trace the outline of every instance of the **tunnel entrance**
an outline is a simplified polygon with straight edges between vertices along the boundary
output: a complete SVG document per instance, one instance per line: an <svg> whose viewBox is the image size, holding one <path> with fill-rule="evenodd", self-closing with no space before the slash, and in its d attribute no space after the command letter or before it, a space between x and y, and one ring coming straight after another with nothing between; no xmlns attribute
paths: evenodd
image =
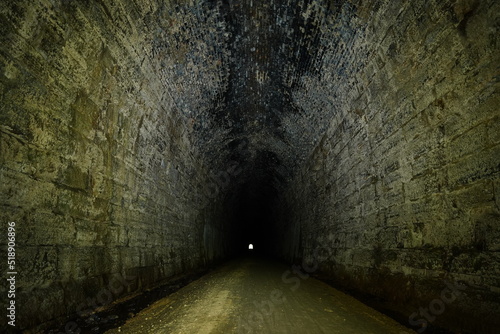
<svg viewBox="0 0 500 334"><path fill-rule="evenodd" d="M248 150L255 149L256 144L250 140L245 146L246 152L237 151L238 155L247 156L244 169L232 184L224 205L225 212L229 214L229 224L234 232L233 236L237 242L237 254L247 254L251 249L254 256L258 254L267 257L274 257L276 245L275 230L275 211L280 187L282 186L281 178L278 171L281 166L280 161L274 153L265 149L261 149L249 156Z"/></svg>
<svg viewBox="0 0 500 334"><path fill-rule="evenodd" d="M240 252L247 252L251 250L253 254L268 257L273 256L274 235L273 226L273 206L275 203L275 192L265 183L260 182L256 183L249 182L242 185L234 199L233 207L231 210L233 213L231 220L234 227L238 234Z"/></svg>

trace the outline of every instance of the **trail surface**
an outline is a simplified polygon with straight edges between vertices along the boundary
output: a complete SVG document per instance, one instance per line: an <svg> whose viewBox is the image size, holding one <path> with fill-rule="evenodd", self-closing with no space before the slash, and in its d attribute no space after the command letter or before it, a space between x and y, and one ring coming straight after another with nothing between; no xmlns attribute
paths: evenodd
<svg viewBox="0 0 500 334"><path fill-rule="evenodd" d="M156 302L127 321L125 325L106 332L110 334L121 333L152 333L197 334L239 333L292 334L296 333L307 334L342 334L357 333L392 334L415 333L390 318L320 281L306 276L302 273L294 273L292 269L281 264L255 258L247 258L230 262L184 287L171 295Z"/></svg>

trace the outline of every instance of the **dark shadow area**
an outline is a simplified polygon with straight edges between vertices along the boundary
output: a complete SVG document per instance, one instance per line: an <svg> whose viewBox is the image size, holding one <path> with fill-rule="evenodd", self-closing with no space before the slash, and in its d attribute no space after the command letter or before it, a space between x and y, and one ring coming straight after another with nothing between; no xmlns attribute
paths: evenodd
<svg viewBox="0 0 500 334"><path fill-rule="evenodd" d="M243 256L248 254L257 255L261 257L272 257L276 247L275 243L277 239L275 233L274 210L276 206L279 190L284 185L278 170L282 167L282 163L272 151L260 150L249 158L246 165L235 182L228 186L229 191L226 199L224 211L228 214L229 224L232 228L232 239L236 241L235 256ZM249 244L253 244L253 251L248 249ZM236 154L242 153L236 150Z"/></svg>
<svg viewBox="0 0 500 334"><path fill-rule="evenodd" d="M183 287L205 275L215 267L191 273L185 275L174 277L166 283L157 287L143 292L130 298L105 306L103 310L98 310L94 313L70 317L66 319L65 323L59 326L55 326L51 329L45 332L49 334L89 334L104 333L110 329L117 328L125 324L128 319L155 302L177 291Z"/></svg>
<svg viewBox="0 0 500 334"><path fill-rule="evenodd" d="M240 234L239 239L239 246L240 255L250 254L257 255L261 257L271 257L273 249L274 242L272 224L272 206L275 196L272 188L261 183L254 184L248 183L243 185L238 196L232 219L234 224L241 227L238 230ZM253 250L248 249L249 244L253 244Z"/></svg>
<svg viewBox="0 0 500 334"><path fill-rule="evenodd" d="M338 281L334 281L322 275L311 275L315 278L325 283L342 292L355 298L361 302L367 305L385 315L395 320L404 326L411 326L408 317L404 315L404 312L396 305L390 301L384 299L355 289L343 287ZM454 332L436 325L431 322L427 322L427 327L411 327L411 329L418 333L435 334L457 334L457 332ZM461 331L458 334L475 334L474 332L466 331ZM414 310L418 310L419 306L414 306Z"/></svg>

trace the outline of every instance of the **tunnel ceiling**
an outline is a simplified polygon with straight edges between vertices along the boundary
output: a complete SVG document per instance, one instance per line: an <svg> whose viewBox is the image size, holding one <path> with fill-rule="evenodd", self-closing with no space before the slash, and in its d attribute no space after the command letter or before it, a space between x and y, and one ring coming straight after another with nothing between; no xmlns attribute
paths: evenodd
<svg viewBox="0 0 500 334"><path fill-rule="evenodd" d="M161 73L171 81L166 83L182 115L192 128L196 143L214 174L226 170L232 161L236 161L243 172L230 185L237 187L252 182L276 190L290 177L315 146L333 113L334 93L314 84L323 76L328 75L333 79L348 76L352 70L339 55L338 49L347 47L353 31L351 25L356 9L349 1L290 1L205 1L170 3L159 9L162 25L152 32L154 53Z"/></svg>

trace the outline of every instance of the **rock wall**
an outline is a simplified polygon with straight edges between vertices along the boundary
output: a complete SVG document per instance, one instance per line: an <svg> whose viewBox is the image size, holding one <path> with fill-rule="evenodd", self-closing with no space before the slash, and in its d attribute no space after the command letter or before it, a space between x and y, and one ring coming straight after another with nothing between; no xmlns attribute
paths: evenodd
<svg viewBox="0 0 500 334"><path fill-rule="evenodd" d="M200 1L177 0L9 1L0 2L0 220L17 222L19 324L21 329L87 310L227 257L250 242L291 262L319 263L315 273L344 286L388 300L404 318L418 311L409 326L422 325L420 309L439 299L447 281L467 288L430 322L450 328L461 327L478 331L497 326L500 301L500 214L498 78L499 6L495 0L393 1L338 0Z"/></svg>
<svg viewBox="0 0 500 334"><path fill-rule="evenodd" d="M208 51L221 43L225 27L215 23L218 11L215 6L172 2L134 1L3 1L0 5L0 136L1 222L15 221L17 228L17 329L27 328L55 318L105 305L125 294L152 286L173 275L195 270L226 257L232 246L220 199L221 185L216 179L217 172L204 162L194 131L193 113L202 113L212 106L214 97L223 86L221 61ZM228 175L236 169L228 162L221 171ZM2 297L7 284L1 284ZM2 237L2 249L7 241Z"/></svg>
<svg viewBox="0 0 500 334"><path fill-rule="evenodd" d="M334 113L325 132L304 166L294 177L281 196L275 233L283 243L277 243L277 252L289 261L320 264L316 274L349 288L376 296L392 303L391 307L408 319L407 325L416 330L428 323L475 332L495 332L499 325L500 303L500 126L498 83L498 19L499 4L495 1L429 1L409 2L387 1L376 2L358 1L355 7L346 1L336 15L340 28L325 29L321 35L325 45L319 73L308 78L296 93L295 104L314 115L320 106ZM466 288L453 302L441 303L441 294L447 286L445 282L453 282ZM434 308L427 319L418 308L428 309Z"/></svg>

